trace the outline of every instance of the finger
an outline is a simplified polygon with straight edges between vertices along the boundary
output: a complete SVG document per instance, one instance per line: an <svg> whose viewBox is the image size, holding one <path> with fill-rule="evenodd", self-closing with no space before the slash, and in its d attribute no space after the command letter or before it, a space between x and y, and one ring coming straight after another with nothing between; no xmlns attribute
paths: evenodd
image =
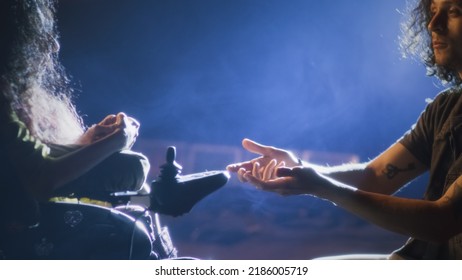
<svg viewBox="0 0 462 280"><path fill-rule="evenodd" d="M107 116L98 124L103 125L109 125L114 123L116 119L116 115L112 114Z"/></svg>
<svg viewBox="0 0 462 280"><path fill-rule="evenodd" d="M274 173L274 168L276 167L277 163L278 162L274 159L272 159L265 167L263 171L262 179L265 181L270 179L273 177Z"/></svg>
<svg viewBox="0 0 462 280"><path fill-rule="evenodd" d="M116 117L116 122L115 124L119 126L125 124L124 122L125 122L126 115L123 113L118 113Z"/></svg>
<svg viewBox="0 0 462 280"><path fill-rule="evenodd" d="M271 153L271 149L273 149L269 146L266 146L251 140L246 138L242 142L243 147L247 150L253 153L259 154L263 156L267 156Z"/></svg>
<svg viewBox="0 0 462 280"><path fill-rule="evenodd" d="M282 162L279 162L277 166L273 169L273 176L276 177L280 177L277 174L277 170L282 167L285 167L286 166L285 161L280 161Z"/></svg>
<svg viewBox="0 0 462 280"><path fill-rule="evenodd" d="M240 168L244 168L246 170L252 170L253 168L254 162L257 162L254 160L250 160L252 161L247 161L238 163L234 163L227 166L226 169L231 172L237 172Z"/></svg>
<svg viewBox="0 0 462 280"><path fill-rule="evenodd" d="M230 164L226 166L227 171L232 172L238 172L241 167L242 169L244 165L250 163L248 162L244 163L238 163Z"/></svg>
<svg viewBox="0 0 462 280"><path fill-rule="evenodd" d="M237 176L239 180L239 181L243 182L247 182L247 181L244 177L245 172L246 174L246 170L244 168L240 168L237 172Z"/></svg>
<svg viewBox="0 0 462 280"><path fill-rule="evenodd" d="M260 163L258 162L256 162L253 164L252 175L255 177L259 179L261 179L260 168Z"/></svg>
<svg viewBox="0 0 462 280"><path fill-rule="evenodd" d="M285 185L283 181L280 179L278 179L266 181L261 180L261 179L254 176L249 172L247 172L243 174L244 179L249 183L253 185L258 189L274 192L280 190L285 189Z"/></svg>
<svg viewBox="0 0 462 280"><path fill-rule="evenodd" d="M132 137L136 137L138 136L139 128L131 125L126 122L125 123L125 129L127 132Z"/></svg>
<svg viewBox="0 0 462 280"><path fill-rule="evenodd" d="M127 119L130 124L135 127L138 128L140 127L140 122L137 120L131 117L128 117Z"/></svg>
<svg viewBox="0 0 462 280"><path fill-rule="evenodd" d="M261 167L258 169L259 178L263 180L263 176L265 168L265 166Z"/></svg>
<svg viewBox="0 0 462 280"><path fill-rule="evenodd" d="M129 117L125 115L124 119L123 119L125 127L126 127L135 133L137 133L139 129L140 125L140 123L135 119L131 117Z"/></svg>
<svg viewBox="0 0 462 280"><path fill-rule="evenodd" d="M248 182L260 189L262 189L262 186L263 182L258 178L254 176L249 172L245 172L243 175L243 178Z"/></svg>

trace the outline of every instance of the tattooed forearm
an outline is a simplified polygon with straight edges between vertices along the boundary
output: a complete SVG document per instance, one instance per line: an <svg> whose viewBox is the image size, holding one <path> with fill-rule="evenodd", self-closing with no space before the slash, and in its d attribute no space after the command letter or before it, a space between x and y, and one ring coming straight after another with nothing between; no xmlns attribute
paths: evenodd
<svg viewBox="0 0 462 280"><path fill-rule="evenodd" d="M388 179L390 179L394 178L397 174L401 172L410 171L415 169L415 164L413 163L409 163L407 167L402 169L395 166L391 164L387 164L386 167L382 172Z"/></svg>

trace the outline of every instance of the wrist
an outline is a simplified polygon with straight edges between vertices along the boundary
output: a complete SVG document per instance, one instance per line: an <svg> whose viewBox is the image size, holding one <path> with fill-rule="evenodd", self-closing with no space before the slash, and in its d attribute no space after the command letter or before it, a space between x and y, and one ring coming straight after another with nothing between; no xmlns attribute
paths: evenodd
<svg viewBox="0 0 462 280"><path fill-rule="evenodd" d="M320 175L324 178L324 182L318 190L317 196L321 198L327 199L335 203L344 196L349 193L354 192L358 189L357 188L347 185L328 177L324 175Z"/></svg>

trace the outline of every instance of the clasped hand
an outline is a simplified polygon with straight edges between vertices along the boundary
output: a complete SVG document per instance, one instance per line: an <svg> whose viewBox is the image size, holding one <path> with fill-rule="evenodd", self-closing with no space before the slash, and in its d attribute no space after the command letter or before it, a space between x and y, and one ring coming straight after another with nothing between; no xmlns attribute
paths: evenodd
<svg viewBox="0 0 462 280"><path fill-rule="evenodd" d="M104 138L112 136L120 140L120 149L130 149L135 142L138 135L140 124L135 118L129 117L124 113L119 113L116 115L109 115L105 117L102 121L89 127L79 140L78 143L82 145L88 145L100 140Z"/></svg>

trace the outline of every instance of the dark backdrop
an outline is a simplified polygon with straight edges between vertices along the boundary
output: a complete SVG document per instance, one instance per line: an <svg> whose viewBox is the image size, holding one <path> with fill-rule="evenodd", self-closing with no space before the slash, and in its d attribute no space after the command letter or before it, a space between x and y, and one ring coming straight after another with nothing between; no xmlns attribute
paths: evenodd
<svg viewBox="0 0 462 280"><path fill-rule="evenodd" d="M63 63L73 78L73 85L76 89L78 107L88 125L97 122L107 114L122 111L139 119L142 125L140 138L191 143L238 146L244 136L269 144L294 149L357 154L361 160L368 160L384 150L409 129L425 106L425 99L433 97L441 89L434 79L425 77L425 68L411 59L403 59L399 51L399 30L405 3L401 0L357 0L341 1L281 0L61 0L59 4L59 21ZM198 246L184 245L186 252L204 257L229 258L250 258L254 255L244 254L236 241L254 234L251 223L243 226L244 234L239 229L239 219L267 220L272 225L294 214L273 210L269 219L266 210L253 216L247 211L235 213L236 229L225 231L234 243L223 237L214 239L214 245L235 244L235 254L227 254L209 249L206 254L198 251L208 246L197 234L193 238L188 230L196 227L194 216L169 221L176 237L186 243L193 240ZM323 206L333 211L323 218L318 218L315 210L300 214L299 207L295 210L300 219L339 221L345 214L332 206L316 200L303 201L277 198L256 192L251 194L258 202L275 200L286 208L290 205L310 205L310 209ZM200 222L209 225L215 217L203 216L211 209L218 212L239 202L238 198L229 202L220 195L199 205ZM294 250L293 254L278 255L272 252L254 258L289 258L312 257L315 253L301 255ZM367 235L347 235L340 232L331 238L347 243ZM403 240L382 247L354 247L361 251L387 250ZM295 245L320 243L315 239L300 238L290 241ZM343 250L319 250L317 254L350 252L351 246ZM407 191L412 195L421 196L422 183ZM245 209L258 209L254 202L247 202ZM349 216L353 225L365 225ZM304 224L297 228L314 227ZM280 240L286 238L273 233Z"/></svg>

